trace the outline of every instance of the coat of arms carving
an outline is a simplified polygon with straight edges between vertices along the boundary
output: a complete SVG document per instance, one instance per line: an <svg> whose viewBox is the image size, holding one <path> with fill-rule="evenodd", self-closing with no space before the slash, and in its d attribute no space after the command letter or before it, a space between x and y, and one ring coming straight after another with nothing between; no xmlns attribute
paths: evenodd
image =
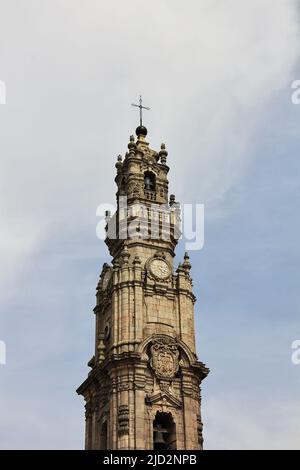
<svg viewBox="0 0 300 470"><path fill-rule="evenodd" d="M161 337L157 337L153 342L150 349L151 355L150 364L156 374L160 378L173 378L177 372L179 368L179 352L177 344L173 338Z"/></svg>

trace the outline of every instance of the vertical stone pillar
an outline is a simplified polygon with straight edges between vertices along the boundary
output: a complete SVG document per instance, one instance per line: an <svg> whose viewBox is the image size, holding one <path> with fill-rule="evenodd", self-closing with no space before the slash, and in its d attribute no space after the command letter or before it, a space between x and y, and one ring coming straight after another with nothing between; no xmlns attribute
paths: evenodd
<svg viewBox="0 0 300 470"><path fill-rule="evenodd" d="M143 293L141 281L141 275L142 271L141 262L139 256L135 256L133 263L134 269L134 279L135 283L134 288L134 322L133 326L134 332L133 331L134 342L138 342L142 341L143 329L143 303L142 305L143 299Z"/></svg>
<svg viewBox="0 0 300 470"><path fill-rule="evenodd" d="M150 409L146 407L145 412L145 450L151 450L153 445L153 424L152 426L153 421L152 416L151 409Z"/></svg>
<svg viewBox="0 0 300 470"><path fill-rule="evenodd" d="M135 381L134 385L135 389L135 428L137 431L135 437L135 450L144 450L145 448L146 433L145 432L145 373L146 365L140 365L136 366L135 373Z"/></svg>
<svg viewBox="0 0 300 470"><path fill-rule="evenodd" d="M93 449L97 449L97 435L96 437L97 431L97 416L95 408L93 408L92 415L92 439L91 448Z"/></svg>
<svg viewBox="0 0 300 470"><path fill-rule="evenodd" d="M119 339L119 328L120 324L119 319L119 313L120 309L119 304L120 293L118 289L116 289L116 287L119 281L119 263L115 262L114 264L113 271L113 282L114 288L112 302L112 337L113 343L117 343Z"/></svg>
<svg viewBox="0 0 300 470"><path fill-rule="evenodd" d="M180 264L177 270L178 276L177 286L178 290L178 312L179 318L180 336L182 341L190 348L192 352L195 352L195 342L194 319L194 313L193 296L192 292L188 293L191 289L190 280L183 266Z"/></svg>
<svg viewBox="0 0 300 470"><path fill-rule="evenodd" d="M130 316L129 307L129 300L130 300L128 283L129 279L130 271L128 263L129 257L130 255L126 246L125 247L121 254L122 260L123 260L121 268L121 283L122 281L121 290L121 316L120 320L121 326L121 337L119 341L122 343L128 342L129 340L129 314ZM127 350L127 347L123 344L120 351Z"/></svg>
<svg viewBox="0 0 300 470"><path fill-rule="evenodd" d="M113 374L112 379L112 393L110 411L110 435L111 449L117 450L118 446L118 421L117 423L118 415L118 408L117 389L117 385L115 376Z"/></svg>
<svg viewBox="0 0 300 470"><path fill-rule="evenodd" d="M128 395L128 382L124 382L120 384L120 398L119 405L117 413L118 417L118 422L119 450L128 450L128 442L129 422L129 418Z"/></svg>
<svg viewBox="0 0 300 470"><path fill-rule="evenodd" d="M89 402L87 402L85 406L85 449L87 450L91 449L92 431L92 419L91 406Z"/></svg>
<svg viewBox="0 0 300 470"><path fill-rule="evenodd" d="M128 401L128 412L129 410L128 421L129 426L128 433L128 449L130 450L134 450L135 448L135 438L134 440L135 432L135 411L134 378L134 369L130 369L129 374L129 380Z"/></svg>
<svg viewBox="0 0 300 470"><path fill-rule="evenodd" d="M187 370L182 370L182 386L183 402L184 422L185 444L185 450L199 450L198 434L197 423L197 417L199 405L199 401L195 399L194 394L193 374Z"/></svg>

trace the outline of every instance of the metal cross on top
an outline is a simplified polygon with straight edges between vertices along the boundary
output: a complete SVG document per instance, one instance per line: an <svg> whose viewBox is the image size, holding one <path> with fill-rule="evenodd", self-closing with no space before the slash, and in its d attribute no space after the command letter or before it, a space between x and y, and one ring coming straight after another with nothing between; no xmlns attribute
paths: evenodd
<svg viewBox="0 0 300 470"><path fill-rule="evenodd" d="M138 107L140 111L140 126L144 125L142 123L142 111L143 109L147 110L151 110L149 109L151 108L143 106L142 103L142 97L140 94L139 100L139 104L132 104L132 106Z"/></svg>

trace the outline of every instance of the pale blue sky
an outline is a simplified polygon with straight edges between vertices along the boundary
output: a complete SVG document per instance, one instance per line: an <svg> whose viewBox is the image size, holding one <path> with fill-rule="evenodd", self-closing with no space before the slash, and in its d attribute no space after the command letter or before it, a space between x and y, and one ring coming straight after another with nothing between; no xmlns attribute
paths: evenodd
<svg viewBox="0 0 300 470"><path fill-rule="evenodd" d="M7 104L0 106L1 175L0 220L1 245L0 288L0 338L7 344L7 365L0 367L0 448L83 448L83 400L74 393L88 371L86 363L93 353L94 293L102 263L109 261L105 245L96 238L96 207L101 203L114 201L115 157L124 151L137 123L137 113L130 105L142 91L147 106L152 106L145 119L153 149L165 142L169 153L170 189L181 202L206 203L205 249L191 253L192 271L197 298L196 313L198 357L212 369L202 389L205 448L300 448L300 367L291 364L291 342L300 338L299 293L299 192L300 168L298 151L300 107L291 103L291 82L300 78L298 1L253 0L246 2L227 0L129 2L80 0L0 0L0 79L7 83ZM182 243L178 250L178 261L185 250Z"/></svg>

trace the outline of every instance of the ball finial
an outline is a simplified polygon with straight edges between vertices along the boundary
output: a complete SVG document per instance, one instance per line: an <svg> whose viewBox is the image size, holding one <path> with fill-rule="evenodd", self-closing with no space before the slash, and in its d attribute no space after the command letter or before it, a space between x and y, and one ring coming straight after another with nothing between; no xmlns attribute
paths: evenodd
<svg viewBox="0 0 300 470"><path fill-rule="evenodd" d="M147 131L146 127L145 127L141 125L137 127L136 131L136 135L139 137L141 136L146 137L147 133Z"/></svg>

